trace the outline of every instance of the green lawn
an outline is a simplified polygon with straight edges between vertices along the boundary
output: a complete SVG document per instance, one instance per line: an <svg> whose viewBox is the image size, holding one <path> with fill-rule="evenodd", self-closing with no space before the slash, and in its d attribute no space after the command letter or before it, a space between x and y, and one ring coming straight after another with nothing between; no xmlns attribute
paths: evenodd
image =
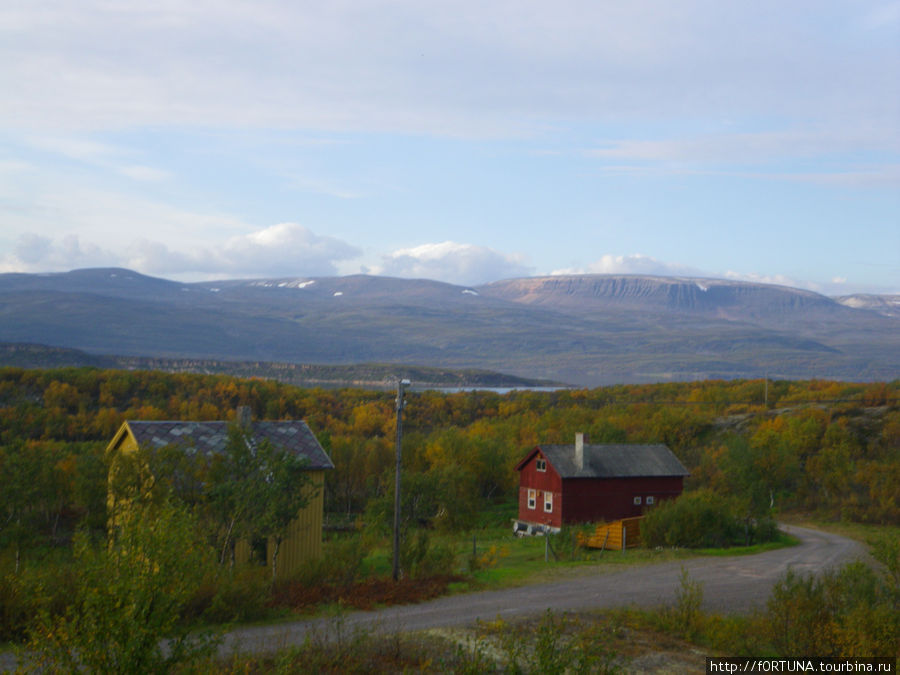
<svg viewBox="0 0 900 675"><path fill-rule="evenodd" d="M657 549L635 548L624 551L602 551L574 546L576 532L574 528L551 536L515 537L510 526L493 526L466 533L431 533L432 543L449 546L455 554L456 569L468 578L451 585L451 592L496 589L548 581L588 573L592 574L613 572L629 566L640 565L705 556L749 555L796 544L798 540L782 533L776 541L744 547L733 547L721 549ZM389 574L391 569L391 556L390 541L386 540L373 549L366 561L368 568L375 573Z"/></svg>

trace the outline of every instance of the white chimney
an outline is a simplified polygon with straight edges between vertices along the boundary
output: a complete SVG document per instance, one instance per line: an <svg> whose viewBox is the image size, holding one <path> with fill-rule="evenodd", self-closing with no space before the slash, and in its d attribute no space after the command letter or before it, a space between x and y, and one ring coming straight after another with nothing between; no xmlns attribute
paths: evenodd
<svg viewBox="0 0 900 675"><path fill-rule="evenodd" d="M575 461L576 467L579 471L584 468L584 434L580 432L575 434Z"/></svg>

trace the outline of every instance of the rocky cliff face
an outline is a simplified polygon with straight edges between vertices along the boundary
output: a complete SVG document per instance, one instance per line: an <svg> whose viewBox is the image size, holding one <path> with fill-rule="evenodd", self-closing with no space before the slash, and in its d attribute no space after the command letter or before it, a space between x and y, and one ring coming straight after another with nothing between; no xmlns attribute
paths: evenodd
<svg viewBox="0 0 900 675"><path fill-rule="evenodd" d="M877 295L871 294L858 294L838 297L834 299L841 304L856 309L863 309L873 311L884 316L896 318L900 318L900 295L894 294Z"/></svg>
<svg viewBox="0 0 900 675"><path fill-rule="evenodd" d="M699 278L675 278L629 275L586 275L582 276L558 276L505 280L483 286L478 290L484 295L519 303L553 306L561 310L586 311L619 308L648 311L661 311L686 314L700 314L729 320L798 318L802 317L845 316L845 308L830 298L808 291L772 285Z"/></svg>

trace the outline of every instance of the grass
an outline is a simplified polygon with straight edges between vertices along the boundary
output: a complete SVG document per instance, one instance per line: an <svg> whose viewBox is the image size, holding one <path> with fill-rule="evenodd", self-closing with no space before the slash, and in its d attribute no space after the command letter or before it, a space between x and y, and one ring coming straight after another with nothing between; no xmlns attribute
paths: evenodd
<svg viewBox="0 0 900 675"><path fill-rule="evenodd" d="M870 524L845 521L829 520L809 514L788 514L781 519L788 524L822 530L844 536L868 544L875 540L887 538L900 538L900 526L894 525Z"/></svg>
<svg viewBox="0 0 900 675"><path fill-rule="evenodd" d="M727 556L750 555L798 544L798 539L781 532L775 541L749 546L738 546L722 549L656 549L636 548L625 551L604 551L575 547L571 543L574 532L570 530L550 537L550 545L558 558L548 549L546 537L514 537L508 527L494 526L467 533L453 534L434 534L434 542L451 546L456 555L458 570L465 576L464 580L450 583L448 592L457 593L500 589L553 580L589 573L593 574L617 571L627 567L707 556ZM372 571L387 573L390 569L390 552L386 544L374 551L366 561Z"/></svg>

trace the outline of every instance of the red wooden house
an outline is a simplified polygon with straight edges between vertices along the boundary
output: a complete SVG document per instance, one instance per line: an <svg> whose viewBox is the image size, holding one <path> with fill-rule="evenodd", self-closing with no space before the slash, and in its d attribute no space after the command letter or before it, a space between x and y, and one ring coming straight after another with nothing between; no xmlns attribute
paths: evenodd
<svg viewBox="0 0 900 675"><path fill-rule="evenodd" d="M576 434L575 445L544 445L535 447L516 467L520 474L519 505L517 531L555 531L564 525L589 522L609 521L641 515L645 508L665 499L677 497L683 491L683 479L689 473L667 446L661 444L647 445L634 444L596 445L585 444L583 434Z"/></svg>

